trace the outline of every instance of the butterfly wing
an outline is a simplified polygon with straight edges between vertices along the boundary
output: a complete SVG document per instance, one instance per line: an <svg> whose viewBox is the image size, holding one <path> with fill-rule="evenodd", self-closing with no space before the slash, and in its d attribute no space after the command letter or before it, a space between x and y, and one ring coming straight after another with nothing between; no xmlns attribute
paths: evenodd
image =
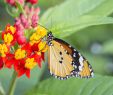
<svg viewBox="0 0 113 95"><path fill-rule="evenodd" d="M49 47L49 53L48 51L49 57L49 65L50 73L56 77L62 79L63 79L73 76L80 77L84 77L82 78L86 77L89 78L87 77L92 77L93 75L93 71L91 66L85 58L77 51L71 46L69 44L62 40L57 38L54 38L54 40L52 42L53 45Z"/></svg>
<svg viewBox="0 0 113 95"><path fill-rule="evenodd" d="M84 77L88 77L86 78L94 76L93 75L93 70L90 64L89 63L79 52L66 42L60 39L57 38L53 39L58 42L64 47L65 51L71 55L73 60L72 63L72 64L74 67L74 69L73 74L84 78Z"/></svg>
<svg viewBox="0 0 113 95"><path fill-rule="evenodd" d="M61 79L65 79L72 76L72 72L74 69L75 68L71 65L72 61L72 57L66 53L64 48L62 47L60 43L59 43L54 40L52 42L53 46L50 46L49 49L48 53L49 55L48 54L49 58L49 63L48 61L49 65L50 73L57 78Z"/></svg>

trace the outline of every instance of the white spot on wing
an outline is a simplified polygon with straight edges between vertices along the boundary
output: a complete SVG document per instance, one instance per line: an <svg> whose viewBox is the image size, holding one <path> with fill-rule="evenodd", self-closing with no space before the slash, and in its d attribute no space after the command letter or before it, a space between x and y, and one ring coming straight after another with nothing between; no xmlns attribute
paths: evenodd
<svg viewBox="0 0 113 95"><path fill-rule="evenodd" d="M77 68L76 64L74 67Z"/></svg>
<svg viewBox="0 0 113 95"><path fill-rule="evenodd" d="M57 78L57 76L54 77Z"/></svg>
<svg viewBox="0 0 113 95"><path fill-rule="evenodd" d="M79 70L82 71L83 66L79 66Z"/></svg>
<svg viewBox="0 0 113 95"><path fill-rule="evenodd" d="M76 53L75 54L74 52L73 57L76 57Z"/></svg>
<svg viewBox="0 0 113 95"><path fill-rule="evenodd" d="M82 56L80 56L79 61L81 66L83 67L83 62L84 60Z"/></svg>
<svg viewBox="0 0 113 95"><path fill-rule="evenodd" d="M91 76L94 77L94 73L92 71Z"/></svg>
<svg viewBox="0 0 113 95"><path fill-rule="evenodd" d="M76 51L76 49L73 50Z"/></svg>

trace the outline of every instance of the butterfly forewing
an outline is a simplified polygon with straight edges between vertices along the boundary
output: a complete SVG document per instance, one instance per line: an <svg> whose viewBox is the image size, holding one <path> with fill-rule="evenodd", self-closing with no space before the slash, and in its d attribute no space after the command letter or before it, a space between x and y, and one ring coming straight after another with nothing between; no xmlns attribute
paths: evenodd
<svg viewBox="0 0 113 95"><path fill-rule="evenodd" d="M64 48L61 44L54 40L52 42L53 46L50 46L49 49L48 53L49 55L48 54L49 58L49 65L50 73L56 77L61 79L65 79L72 76L72 72L74 69L74 68L71 63L72 63L72 57L68 54L66 53Z"/></svg>

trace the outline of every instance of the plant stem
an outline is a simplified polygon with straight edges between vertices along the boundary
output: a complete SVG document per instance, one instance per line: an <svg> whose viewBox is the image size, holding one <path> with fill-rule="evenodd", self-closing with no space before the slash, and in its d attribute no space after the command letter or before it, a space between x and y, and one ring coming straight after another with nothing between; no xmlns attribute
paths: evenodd
<svg viewBox="0 0 113 95"><path fill-rule="evenodd" d="M41 69L41 71L37 78L37 81L35 87L38 87L39 83L43 78L43 77L45 73L46 65L45 63Z"/></svg>
<svg viewBox="0 0 113 95"><path fill-rule="evenodd" d="M5 92L0 82L0 95L5 95Z"/></svg>
<svg viewBox="0 0 113 95"><path fill-rule="evenodd" d="M7 95L14 95L15 88L16 84L17 77L17 73L14 71L12 75L12 77L9 89Z"/></svg>
<svg viewBox="0 0 113 95"><path fill-rule="evenodd" d="M47 53L45 53L45 62L42 68L41 67L41 72L39 76L37 77L39 77L35 86L36 87L38 87L39 83L43 78L46 70L47 64Z"/></svg>

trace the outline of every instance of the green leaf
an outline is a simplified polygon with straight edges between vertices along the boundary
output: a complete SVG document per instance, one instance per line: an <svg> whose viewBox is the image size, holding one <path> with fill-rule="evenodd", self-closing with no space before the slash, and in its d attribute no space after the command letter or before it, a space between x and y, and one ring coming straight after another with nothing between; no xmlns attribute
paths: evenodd
<svg viewBox="0 0 113 95"><path fill-rule="evenodd" d="M94 15L107 16L111 14L112 12L113 14L113 10L112 6L113 0L101 0L97 1L99 0L95 0L95 1L94 5L95 3L100 1L101 2L99 5L89 12L87 13L90 15ZM93 3L93 2L92 1L92 3Z"/></svg>
<svg viewBox="0 0 113 95"><path fill-rule="evenodd" d="M108 54L113 54L113 39L110 40L106 42L102 45L101 53Z"/></svg>
<svg viewBox="0 0 113 95"><path fill-rule="evenodd" d="M24 10L20 3L16 0L16 6L17 4L19 14L22 13L24 13Z"/></svg>
<svg viewBox="0 0 113 95"><path fill-rule="evenodd" d="M81 29L94 25L109 24L113 24L113 18L111 17L106 17L96 16L92 16L86 15L88 16L84 15L86 16L81 16L77 18L71 18L70 20L63 22L59 22L59 24L57 24L53 25L53 26L50 30L56 35L61 37L65 37L70 35L76 32Z"/></svg>
<svg viewBox="0 0 113 95"><path fill-rule="evenodd" d="M112 5L113 1L113 0L65 0L67 1L59 5L49 9L49 10L44 13L40 20L42 23L49 24L47 23L51 24L56 23L54 22L56 18L57 21L63 21L69 19L73 17L76 17L74 18L84 15L95 15L106 16L112 13L113 11Z"/></svg>
<svg viewBox="0 0 113 95"><path fill-rule="evenodd" d="M96 25L104 24L108 24L113 22L112 18L103 18L106 16L112 13L113 12L113 8L111 8L112 6L113 0L67 0L67 1L59 5L49 9L48 11L43 14L40 20L40 24L41 23L47 27L54 32L57 36L61 36L60 35L64 37L64 36L68 36L73 33L79 30L80 29L85 28L89 26ZM63 32L62 31L65 31L65 33ZM60 33L61 32L61 35Z"/></svg>
<svg viewBox="0 0 113 95"><path fill-rule="evenodd" d="M95 43L99 45L100 45L100 48L102 44L100 43L103 43L109 39L112 39L113 35L113 26L112 28L113 25L109 25L111 24L107 25L102 25L89 27L81 30L80 31L73 34L68 37L65 38L65 41L69 42L71 45L75 45L74 46L79 48L83 50L86 49L89 51L89 47L91 50L91 48ZM63 39L64 41L64 38Z"/></svg>
<svg viewBox="0 0 113 95"><path fill-rule="evenodd" d="M111 77L105 76L95 75L95 77L90 79L85 79L75 78L71 78L67 80L60 80L53 78L51 78L41 82L39 86L39 87L32 91L29 92L32 92L26 95L65 95L63 94L68 95L112 95L113 93L113 78ZM31 94L34 93L36 94Z"/></svg>
<svg viewBox="0 0 113 95"><path fill-rule="evenodd" d="M111 75L112 77L113 70L113 66L112 68L113 64L109 62L109 58L108 60L107 58L100 55L96 55L96 54L89 53L89 51L85 52L87 51L84 52L80 51L82 55L83 53L84 56L89 62L93 68L94 72L102 75Z"/></svg>

